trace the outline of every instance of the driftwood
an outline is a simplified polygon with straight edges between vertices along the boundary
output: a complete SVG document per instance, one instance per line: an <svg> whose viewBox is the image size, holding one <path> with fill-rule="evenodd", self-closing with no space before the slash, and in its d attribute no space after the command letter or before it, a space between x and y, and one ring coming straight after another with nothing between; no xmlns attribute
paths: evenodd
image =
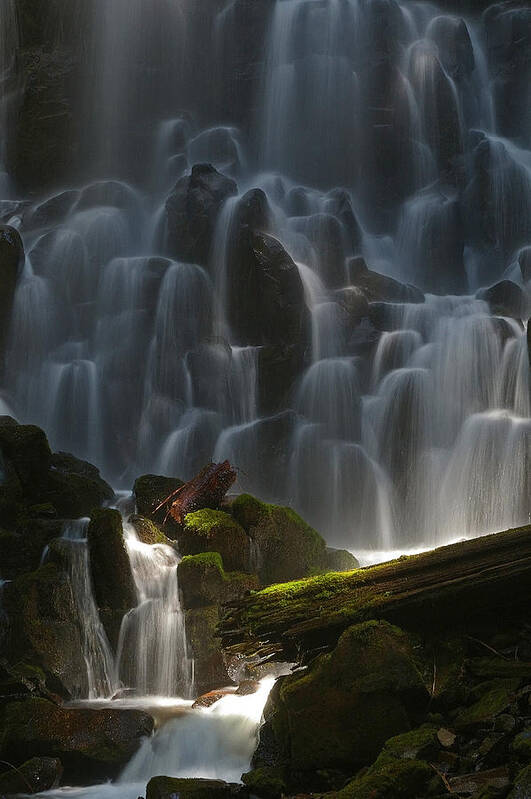
<svg viewBox="0 0 531 799"><path fill-rule="evenodd" d="M215 509L219 507L226 493L236 480L237 474L228 461L219 464L211 463L202 469L200 473L172 493L156 507L155 513L166 507L166 513L165 522L170 516L181 525L186 514L205 508Z"/></svg>
<svg viewBox="0 0 531 799"><path fill-rule="evenodd" d="M332 648L345 628L368 619L381 618L405 627L429 633L449 627L455 628L485 613L516 609L525 611L531 596L531 525L455 544L422 554L343 574L333 573L265 589L228 606L219 628L224 648L230 652L248 656L302 662L318 652Z"/></svg>

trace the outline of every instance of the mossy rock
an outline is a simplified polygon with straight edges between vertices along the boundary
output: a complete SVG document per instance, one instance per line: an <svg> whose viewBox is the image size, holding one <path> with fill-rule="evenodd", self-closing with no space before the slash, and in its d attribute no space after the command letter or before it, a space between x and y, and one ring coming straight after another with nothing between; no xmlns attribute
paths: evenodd
<svg viewBox="0 0 531 799"><path fill-rule="evenodd" d="M63 768L60 760L56 758L42 757L35 757L25 762L17 768L12 769L0 775L0 795L11 794L17 794L38 793L46 791L58 786L63 772Z"/></svg>
<svg viewBox="0 0 531 799"><path fill-rule="evenodd" d="M514 678L531 679L531 663L519 660L510 660L499 657L485 657L472 659L467 662L467 670L475 676L488 680L495 678L502 678L509 679Z"/></svg>
<svg viewBox="0 0 531 799"><path fill-rule="evenodd" d="M264 503L249 495L241 495L231 504L231 512L253 541L257 551L256 566L262 584L266 585L285 582L312 575L327 570L327 561L326 546L323 538L296 513L292 509Z"/></svg>
<svg viewBox="0 0 531 799"><path fill-rule="evenodd" d="M88 689L86 669L77 615L69 582L62 570L56 563L49 562L32 572L21 576L4 588L4 604L9 620L6 654L9 664L25 662L44 671L48 688L66 698L85 697Z"/></svg>
<svg viewBox="0 0 531 799"><path fill-rule="evenodd" d="M441 747L437 735L437 728L430 725L424 725L418 728L391 738L385 744L376 761L374 768L378 768L392 761L401 760L434 760Z"/></svg>
<svg viewBox="0 0 531 799"><path fill-rule="evenodd" d="M374 761L384 744L389 738L409 730L411 723L426 709L428 697L414 658L412 643L404 632L385 622L371 621L346 629L333 652L316 659L304 674L295 673L282 681L276 712L272 718L272 725L279 745L293 770L308 772L320 769L339 769L356 770Z"/></svg>
<svg viewBox="0 0 531 799"><path fill-rule="evenodd" d="M4 416L0 418L0 449L4 458L12 464L25 493L32 496L44 480L51 466L52 455L46 435L40 428L33 425L18 425L13 419Z"/></svg>
<svg viewBox="0 0 531 799"><path fill-rule="evenodd" d="M358 569L360 565L358 561L348 550L338 549L327 547L326 550L326 571L335 572L345 572Z"/></svg>
<svg viewBox="0 0 531 799"><path fill-rule="evenodd" d="M167 512L165 508L157 511L158 506L172 493L185 484L177 478L149 474L139 477L135 482L133 490L135 496L137 512L138 514L158 523L163 523ZM171 536L172 525L168 524L167 529Z"/></svg>
<svg viewBox="0 0 531 799"><path fill-rule="evenodd" d="M183 555L193 555L209 552L216 552L220 554L224 565L228 571L245 572L251 571L251 541L241 525L227 513L217 510L203 509L192 513L186 514L182 534L179 538L180 549Z"/></svg>
<svg viewBox="0 0 531 799"><path fill-rule="evenodd" d="M249 791L251 795L260 797L260 799L278 799L288 793L288 781L286 769L279 767L265 767L252 770L242 775L242 781Z"/></svg>
<svg viewBox="0 0 531 799"><path fill-rule="evenodd" d="M414 797L425 797L437 792L432 790L432 786L436 788L439 782L442 793L443 787L442 782L437 777L433 769L425 762L417 760L403 760L390 762L379 768L370 769L366 774L354 780L339 792L329 795L335 799L414 799Z"/></svg>
<svg viewBox="0 0 531 799"><path fill-rule="evenodd" d="M258 578L254 575L238 572L225 572L221 555L216 552L207 552L196 555L185 556L179 564L178 569L178 578L185 608L199 607L232 601L241 597L251 590L255 590L259 588Z"/></svg>
<svg viewBox="0 0 531 799"><path fill-rule="evenodd" d="M507 799L528 799L531 795L531 765L529 765L520 771L515 778L513 788Z"/></svg>
<svg viewBox="0 0 531 799"><path fill-rule="evenodd" d="M174 778L160 776L152 778L148 783L146 790L146 799L173 799L177 797L181 799L228 799L238 794L240 790L239 786L217 780L201 779L196 778L192 779Z"/></svg>
<svg viewBox="0 0 531 799"><path fill-rule="evenodd" d="M46 756L59 758L65 767L68 776L89 776L93 779L112 776L133 756L144 737L150 735L153 729L153 719L147 714L139 710L67 708L60 707L45 699L33 698L22 701L9 703L2 708L0 716L0 757L16 764L24 761L29 756L35 757Z"/></svg>
<svg viewBox="0 0 531 799"><path fill-rule="evenodd" d="M194 659L194 672L196 693L200 695L212 690L231 683L224 661L221 649L221 642L217 632L217 628L220 617L220 612L217 604L208 607L194 608L186 611L185 618L187 639L191 655Z"/></svg>
<svg viewBox="0 0 531 799"><path fill-rule="evenodd" d="M499 678L478 685L471 694L472 703L467 707L459 711L454 720L455 727L459 729L483 725L493 719L500 714L515 701L517 690L521 682L519 678L511 679L503 679Z"/></svg>
<svg viewBox="0 0 531 799"><path fill-rule="evenodd" d="M161 544L174 547L174 542L166 536L158 526L151 520L138 514L134 514L127 521L133 526L140 541L149 545Z"/></svg>
<svg viewBox="0 0 531 799"><path fill-rule="evenodd" d="M527 762L531 763L531 728L528 728L519 733L514 739L511 746L512 750L520 762L527 763Z"/></svg>
<svg viewBox="0 0 531 799"><path fill-rule="evenodd" d="M93 512L87 532L90 565L96 605L106 612L101 614L102 622L112 643L116 645L119 622L125 613L137 604L136 588L124 540L121 514L115 509L100 509Z"/></svg>
<svg viewBox="0 0 531 799"><path fill-rule="evenodd" d="M52 540L61 536L64 522L58 519L25 519L18 524L17 532L0 530L0 576L7 579L14 579L24 573L35 571L41 563L44 549Z"/></svg>

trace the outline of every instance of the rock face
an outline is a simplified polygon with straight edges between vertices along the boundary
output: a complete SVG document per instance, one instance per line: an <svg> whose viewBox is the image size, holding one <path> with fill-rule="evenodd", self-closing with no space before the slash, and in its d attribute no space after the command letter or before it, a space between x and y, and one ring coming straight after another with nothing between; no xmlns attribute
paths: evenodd
<svg viewBox="0 0 531 799"><path fill-rule="evenodd" d="M305 301L303 284L297 267L280 242L271 236L248 229L243 229L241 236L236 263L231 264L231 287L228 299L228 317L236 339L246 344L269 345L307 343L309 339L309 315Z"/></svg>
<svg viewBox="0 0 531 799"><path fill-rule="evenodd" d="M519 285L509 280L503 280L490 287L479 291L476 295L478 299L483 300L488 303L492 313L496 315L507 316L517 319L521 319L524 315L526 311L526 299L524 293Z"/></svg>
<svg viewBox="0 0 531 799"><path fill-rule="evenodd" d="M153 719L147 714L137 710L94 709L70 709L59 707L44 699L35 698L7 704L1 710L0 756L11 762L22 762L30 755L35 757L46 756L60 759L64 766L67 778L88 776L92 779L117 773L136 751L143 737L150 735L153 728Z"/></svg>
<svg viewBox="0 0 531 799"><path fill-rule="evenodd" d="M415 286L401 283L394 279L370 270L362 257L358 256L349 261L349 277L353 285L360 289L369 302L381 301L386 302L403 302L420 303L424 302L424 294Z"/></svg>
<svg viewBox="0 0 531 799"><path fill-rule="evenodd" d="M4 601L9 621L7 645L5 651L8 661L13 664L23 662L42 669L47 685L51 690L68 698L87 696L88 686L82 643L69 581L55 563L48 563L30 574L24 574L8 585L4 593ZM43 751L43 755L51 753Z"/></svg>
<svg viewBox="0 0 531 799"><path fill-rule="evenodd" d="M196 555L200 553L218 552L226 568L231 571L250 571L250 541L245 531L235 519L222 511L204 509L186 516L182 534L179 540L180 549L183 555Z"/></svg>
<svg viewBox="0 0 531 799"><path fill-rule="evenodd" d="M236 183L220 173L210 164L198 164L193 167L190 176L184 177L179 181L166 203L167 231L167 250L170 255L185 262L208 266L214 231L218 214L224 202L237 193Z"/></svg>
<svg viewBox="0 0 531 799"><path fill-rule="evenodd" d="M0 353L3 359L4 344L9 325L17 280L22 269L25 257L23 244L19 233L15 228L5 225L0 225L0 278L1 282L0 303Z"/></svg>
<svg viewBox="0 0 531 799"><path fill-rule="evenodd" d="M122 617L126 612L137 604L136 590L129 560L124 541L121 515L117 510L102 509L93 513L87 533L91 572L95 599L100 611L100 615L110 641L116 646Z"/></svg>
<svg viewBox="0 0 531 799"><path fill-rule="evenodd" d="M384 622L368 622L348 629L340 638L336 648L331 654L318 658L303 675L295 674L283 679L276 704L270 723L281 751L288 756L291 768L301 772L335 768L353 771L374 760L387 739L410 728L411 723L425 707L428 697L414 659L413 647L406 634Z"/></svg>
<svg viewBox="0 0 531 799"><path fill-rule="evenodd" d="M266 504L248 495L242 495L233 502L231 509L234 516L247 532L258 551L258 574L263 585L291 580L321 571L326 568L326 549L324 540L291 509Z"/></svg>
<svg viewBox="0 0 531 799"><path fill-rule="evenodd" d="M63 768L60 760L56 758L42 757L36 757L27 761L17 768L4 773L0 775L0 794L35 793L39 793L57 787L62 776Z"/></svg>

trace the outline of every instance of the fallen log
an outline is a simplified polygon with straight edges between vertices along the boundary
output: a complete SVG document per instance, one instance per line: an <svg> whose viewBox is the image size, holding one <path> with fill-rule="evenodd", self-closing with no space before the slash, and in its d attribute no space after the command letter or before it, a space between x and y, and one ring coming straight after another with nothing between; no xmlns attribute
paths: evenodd
<svg viewBox="0 0 531 799"><path fill-rule="evenodd" d="M373 618L382 618L407 628L430 632L459 626L465 621L489 612L498 612L517 606L526 609L531 593L531 525L523 527L455 544L376 566L345 573L331 573L295 582L271 586L227 606L220 625L223 646L228 652L245 656L303 662L317 653L331 649L348 626Z"/></svg>
<svg viewBox="0 0 531 799"><path fill-rule="evenodd" d="M165 520L170 516L181 525L186 514L205 508L218 509L226 493L236 480L237 474L228 461L219 464L211 463L202 469L200 473L172 493L161 502L155 510L155 513L164 508L167 510Z"/></svg>

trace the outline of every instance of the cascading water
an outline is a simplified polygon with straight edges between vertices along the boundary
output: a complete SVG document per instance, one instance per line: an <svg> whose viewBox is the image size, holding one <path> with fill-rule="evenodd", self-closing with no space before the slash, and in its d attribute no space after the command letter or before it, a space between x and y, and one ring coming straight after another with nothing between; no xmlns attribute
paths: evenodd
<svg viewBox="0 0 531 799"><path fill-rule="evenodd" d="M91 92L83 93L97 126L95 177L106 163L135 182L140 173L129 165L142 153L141 187L104 179L34 205L23 220L28 261L16 294L4 384L17 416L45 426L55 447L70 450L97 463L116 486L129 485L137 474L151 470L189 477L213 456L231 458L240 469L239 487L295 506L333 542L358 550L396 550L431 545L528 521L530 510L524 465L529 457L529 366L523 325L491 314L486 304L469 296L479 287L507 275L529 292L518 264L519 253L531 240L531 158L526 137L504 138L511 121L501 121L500 99L493 84L499 52L488 20L463 19L422 3L345 0L278 0L262 26L265 54L245 134L207 100L200 128L179 102L192 102L177 73L198 69L198 85L204 88L192 41L198 18L187 2L150 1L106 3L91 3L94 47L87 54L98 64ZM289 394L277 399L275 411L295 411L275 421L264 408L266 347L235 330L233 260L243 210L250 187L260 187L269 208L260 225L281 240L299 267L311 320L311 351ZM197 160L208 160L238 181L240 193L229 198L218 215L210 255L202 265L183 263L164 252L164 202L170 186ZM424 303L371 303L360 325L353 332L345 288L357 280L349 259L361 254L373 269L431 292ZM201 22L203 33L217 43L211 54L221 72L242 53L228 44L240 6L220 1ZM280 477L274 465L280 446L289 469ZM472 464L480 485L455 476L469 474ZM275 425L282 428L281 443L271 444ZM257 451L265 468L253 468Z"/></svg>

